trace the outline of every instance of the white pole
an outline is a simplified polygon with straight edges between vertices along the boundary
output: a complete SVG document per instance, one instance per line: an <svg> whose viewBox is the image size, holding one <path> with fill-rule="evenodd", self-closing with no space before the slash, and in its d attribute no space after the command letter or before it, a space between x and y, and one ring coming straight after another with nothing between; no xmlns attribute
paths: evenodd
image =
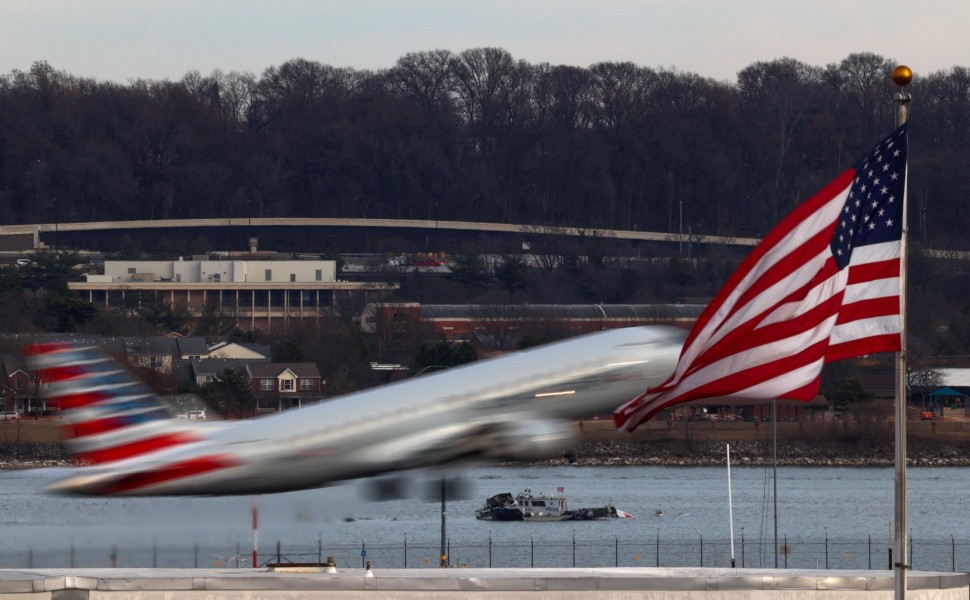
<svg viewBox="0 0 970 600"><path fill-rule="evenodd" d="M727 459L727 472L728 494L729 516L730 545L731 559L731 565L733 569L735 566L735 547L734 540L733 517L732 489L731 482L730 457L730 444L727 444L727 449L726 453Z"/></svg>
<svg viewBox="0 0 970 600"><path fill-rule="evenodd" d="M252 568L257 568L258 564L258 507L256 498L254 496L252 508L252 526L253 534L252 563Z"/></svg>
<svg viewBox="0 0 970 600"><path fill-rule="evenodd" d="M897 354L897 380L895 412L895 539L893 561L895 600L904 600L906 596L908 563L907 556L907 522L906 467L907 453L906 446L907 392L906 337L907 333L906 316L907 255L908 243L907 200L908 161L904 178L900 256L900 350ZM900 66L893 70L893 81L901 88L895 98L898 105L897 116L897 127L905 124L908 119L908 105L912 97L902 89L911 81L912 73L908 67Z"/></svg>

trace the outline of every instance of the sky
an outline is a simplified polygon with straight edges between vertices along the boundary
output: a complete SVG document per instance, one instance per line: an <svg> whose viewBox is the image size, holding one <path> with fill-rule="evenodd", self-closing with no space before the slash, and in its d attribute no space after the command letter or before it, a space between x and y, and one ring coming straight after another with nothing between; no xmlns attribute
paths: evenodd
<svg viewBox="0 0 970 600"><path fill-rule="evenodd" d="M629 61L645 67L671 68L734 83L738 71L755 62L790 57L818 67L838 62L853 53L870 51L909 66L918 77L955 66L970 66L970 1L964 0L664 0L168 0L4 0L0 5L0 74L28 70L36 60L76 76L123 83L133 79L180 80L187 72L244 71L260 75L265 69L298 57L334 66L374 70L389 68L405 53L442 49L455 52L478 47L498 47L527 62L587 66L604 61Z"/></svg>

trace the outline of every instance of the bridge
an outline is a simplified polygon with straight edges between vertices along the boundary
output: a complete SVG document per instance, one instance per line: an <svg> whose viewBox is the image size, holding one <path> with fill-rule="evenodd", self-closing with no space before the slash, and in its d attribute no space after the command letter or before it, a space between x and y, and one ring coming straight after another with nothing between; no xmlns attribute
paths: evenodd
<svg viewBox="0 0 970 600"><path fill-rule="evenodd" d="M760 240L752 238L607 229L544 226L482 222L431 220L333 218L226 218L180 219L27 224L0 226L0 248L28 250L43 248L46 241L62 234L127 232L213 228L257 233L262 228L330 228L407 229L427 232L488 233L527 236L597 237L605 239L656 242L724 245L754 247Z"/></svg>

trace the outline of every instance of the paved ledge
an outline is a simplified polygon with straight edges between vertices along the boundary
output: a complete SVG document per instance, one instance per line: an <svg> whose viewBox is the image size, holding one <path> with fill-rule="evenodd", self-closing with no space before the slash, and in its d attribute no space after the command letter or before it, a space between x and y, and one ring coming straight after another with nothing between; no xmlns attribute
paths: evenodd
<svg viewBox="0 0 970 600"><path fill-rule="evenodd" d="M327 598L388 598L413 599L432 596L437 600L453 598L546 598L586 600L629 598L631 592L638 596L658 594L666 600L802 598L813 599L843 598L850 592L852 598L892 599L894 591L891 571L866 571L670 568L523 569L375 569L370 577L359 569L338 569L338 573L285 573L280 571L235 569L0 569L0 600L36 598L55 600L135 599L256 598L285 597L289 599L317 598L325 591ZM909 578L909 596L915 600L970 598L970 574L915 571Z"/></svg>

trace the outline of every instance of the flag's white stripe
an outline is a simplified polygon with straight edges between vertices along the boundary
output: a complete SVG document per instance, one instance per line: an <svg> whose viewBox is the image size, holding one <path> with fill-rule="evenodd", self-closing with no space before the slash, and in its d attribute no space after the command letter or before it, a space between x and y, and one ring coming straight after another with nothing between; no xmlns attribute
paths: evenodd
<svg viewBox="0 0 970 600"><path fill-rule="evenodd" d="M847 286L843 302L843 305L849 305L855 302L870 299L900 296L900 279L897 277L891 277Z"/></svg>
<svg viewBox="0 0 970 600"><path fill-rule="evenodd" d="M850 266L872 263L899 258L901 245L897 239L889 242L860 246L853 250Z"/></svg>
<svg viewBox="0 0 970 600"><path fill-rule="evenodd" d="M164 407L156 402L150 402L142 403L142 406L133 406L124 411L118 410L118 405L128 403L136 403L140 400L149 400L154 397L149 394L141 394L137 395L119 396L102 402L66 411L64 421L70 424L135 412L136 410L157 410Z"/></svg>
<svg viewBox="0 0 970 600"><path fill-rule="evenodd" d="M831 345L854 341L875 336L901 333L899 316L892 316L884 316L861 319L839 325L832 329Z"/></svg>
<svg viewBox="0 0 970 600"><path fill-rule="evenodd" d="M102 412L86 411L84 415L79 414L71 415L71 419L65 419L64 422L71 425L75 425L110 419L130 417L146 413L154 413L160 411L163 407L156 405L133 407L123 411ZM165 420L165 418L161 418L156 420Z"/></svg>

